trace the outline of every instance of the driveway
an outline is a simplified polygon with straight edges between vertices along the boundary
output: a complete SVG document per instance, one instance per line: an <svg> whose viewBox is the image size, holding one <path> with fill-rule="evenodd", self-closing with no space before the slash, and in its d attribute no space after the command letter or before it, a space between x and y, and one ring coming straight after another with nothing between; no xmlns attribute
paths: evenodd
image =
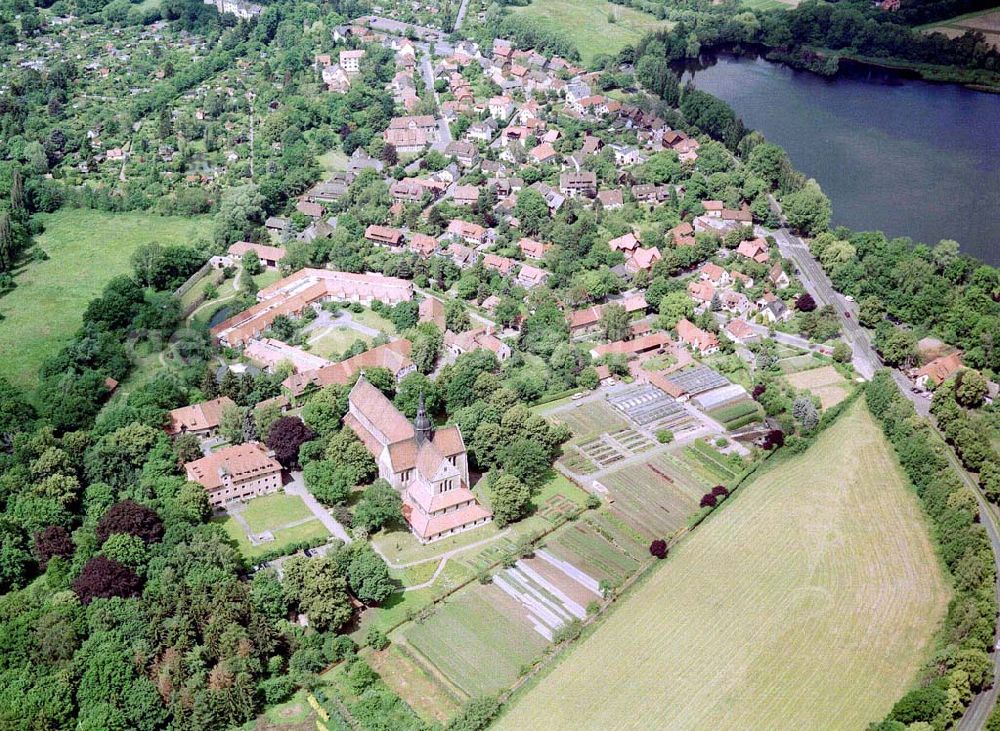
<svg viewBox="0 0 1000 731"><path fill-rule="evenodd" d="M314 497L305 486L302 472L294 471L291 474L291 482L285 484L284 489L287 494L299 496L317 519L319 519L332 535L348 544L352 542L352 539L346 530Z"/></svg>

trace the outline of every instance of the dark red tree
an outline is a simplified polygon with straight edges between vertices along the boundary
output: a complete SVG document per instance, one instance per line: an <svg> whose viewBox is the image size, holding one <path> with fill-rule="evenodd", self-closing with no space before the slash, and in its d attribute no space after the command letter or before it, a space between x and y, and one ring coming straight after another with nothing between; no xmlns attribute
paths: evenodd
<svg viewBox="0 0 1000 731"><path fill-rule="evenodd" d="M751 395L755 400L759 398L766 390L766 386L762 384L757 384L752 388Z"/></svg>
<svg viewBox="0 0 1000 731"><path fill-rule="evenodd" d="M661 539L656 539L651 542L649 548L650 554L659 559L662 559L666 557L668 550L666 541Z"/></svg>
<svg viewBox="0 0 1000 731"><path fill-rule="evenodd" d="M769 450L784 445L784 434L779 428L768 432L764 439L762 444L763 448Z"/></svg>
<svg viewBox="0 0 1000 731"><path fill-rule="evenodd" d="M98 522L96 533L98 540L102 545L112 534L119 533L130 534L139 537L148 544L157 542L161 540L164 532L163 523L155 511L130 499L127 499L111 506Z"/></svg>
<svg viewBox="0 0 1000 731"><path fill-rule="evenodd" d="M72 588L84 605L89 604L94 598L131 597L139 595L141 588L141 579L133 570L116 561L103 556L97 555L88 561L77 578L72 582Z"/></svg>
<svg viewBox="0 0 1000 731"><path fill-rule="evenodd" d="M796 301L796 309L803 312L811 312L815 310L817 306L816 302L812 295L804 292Z"/></svg>
<svg viewBox="0 0 1000 731"><path fill-rule="evenodd" d="M298 465L299 450L302 444L315 438L315 433L297 417L286 416L278 419L274 422L268 434L267 443L268 448L274 451L276 459L286 468L291 468Z"/></svg>
<svg viewBox="0 0 1000 731"><path fill-rule="evenodd" d="M711 489L711 494L717 497L723 497L728 496L729 492L725 486L721 485L717 485Z"/></svg>
<svg viewBox="0 0 1000 731"><path fill-rule="evenodd" d="M715 507L717 504L717 500L716 496L711 493L707 493L700 499L700 507L704 508L707 507Z"/></svg>
<svg viewBox="0 0 1000 731"><path fill-rule="evenodd" d="M74 554L75 546L68 531L63 526L52 525L34 534L34 549L40 568L44 571L50 559L56 557L69 558Z"/></svg>

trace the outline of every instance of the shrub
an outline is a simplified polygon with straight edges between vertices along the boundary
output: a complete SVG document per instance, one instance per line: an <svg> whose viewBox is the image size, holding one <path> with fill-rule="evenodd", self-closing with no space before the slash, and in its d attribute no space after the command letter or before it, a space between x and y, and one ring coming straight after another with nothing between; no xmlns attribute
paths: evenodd
<svg viewBox="0 0 1000 731"><path fill-rule="evenodd" d="M365 641L366 645L376 650L381 650L389 645L389 639L386 634L375 626L371 626L367 631L365 637Z"/></svg>
<svg viewBox="0 0 1000 731"><path fill-rule="evenodd" d="M668 429L661 429L656 432L656 437L659 442L663 444L671 443L674 439L674 435L672 431Z"/></svg>
<svg viewBox="0 0 1000 731"><path fill-rule="evenodd" d="M717 497L711 493L706 493L708 494L703 495L701 499L699 504L701 508L711 507L715 507L717 504Z"/></svg>
<svg viewBox="0 0 1000 731"><path fill-rule="evenodd" d="M725 486L721 485L715 485L709 493L717 497L725 497L729 495L729 490Z"/></svg>
<svg viewBox="0 0 1000 731"><path fill-rule="evenodd" d="M296 685L292 677L287 675L282 675L265 680L259 685L265 701L269 705L273 705L281 703L289 699L295 690Z"/></svg>
<svg viewBox="0 0 1000 731"><path fill-rule="evenodd" d="M666 541L662 539L655 539L650 543L649 550L650 554L655 557L662 560L667 556L668 548Z"/></svg>
<svg viewBox="0 0 1000 731"><path fill-rule="evenodd" d="M347 635L337 635L331 634L324 640L323 647L323 652L324 656L328 662L334 662L350 658L356 653L357 646L353 640Z"/></svg>
<svg viewBox="0 0 1000 731"><path fill-rule="evenodd" d="M460 713L449 722L446 728L450 731L481 731L486 728L495 717L501 705L494 697L481 697L469 700Z"/></svg>
<svg viewBox="0 0 1000 731"><path fill-rule="evenodd" d="M601 498L593 494L589 494L586 499L586 507L589 509L596 509L600 507L602 503Z"/></svg>
<svg viewBox="0 0 1000 731"><path fill-rule="evenodd" d="M575 619L561 627L553 634L553 643L558 644L574 640L582 633L583 626L579 619Z"/></svg>

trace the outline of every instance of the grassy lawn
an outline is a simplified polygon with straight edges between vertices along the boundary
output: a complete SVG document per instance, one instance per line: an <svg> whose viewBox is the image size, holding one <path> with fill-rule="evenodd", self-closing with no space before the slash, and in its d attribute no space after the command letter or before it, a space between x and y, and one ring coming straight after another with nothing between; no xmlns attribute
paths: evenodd
<svg viewBox="0 0 1000 731"><path fill-rule="evenodd" d="M90 300L98 294L109 279L130 269L129 259L133 251L142 244L152 242L163 244L189 244L206 235L208 223L206 218L165 217L139 213L117 214L80 209L65 209L52 214L40 216L47 230L37 238L38 244L49 256L49 260L30 263L16 275L17 288L0 300L0 311L6 319L0 321L0 373L18 386L29 389L35 385L38 370L44 359L58 351L79 327L82 313Z"/></svg>
<svg viewBox="0 0 1000 731"><path fill-rule="evenodd" d="M615 54L625 45L636 42L647 33L671 25L665 21L658 21L653 15L600 0L533 0L528 6L511 8L513 12L523 15L537 22L538 26L566 37L576 45L584 62L588 62L599 54ZM608 23L610 12L616 17L615 23Z"/></svg>
<svg viewBox="0 0 1000 731"><path fill-rule="evenodd" d="M377 329L390 336L396 334L396 330L392 322L369 309L365 309L360 313L350 313L353 320L363 325Z"/></svg>
<svg viewBox="0 0 1000 731"><path fill-rule="evenodd" d="M219 524L227 534L236 541L242 554L252 560L265 553L275 549L316 538L329 536L328 531L317 518L292 528L272 531L276 540L255 546L251 545L242 528L237 522L230 517L214 517L211 521Z"/></svg>
<svg viewBox="0 0 1000 731"><path fill-rule="evenodd" d="M496 727L502 729L541 728L557 717L561 728L860 728L886 714L927 659L933 634L945 611L949 594L928 534L928 526L877 425L860 402L803 454L781 461L758 477L701 526L583 642L571 650L551 672L521 697Z"/></svg>
<svg viewBox="0 0 1000 731"><path fill-rule="evenodd" d="M331 328L324 328L307 334L316 338L308 340L309 352L321 357L332 358L340 356L345 351L358 339L370 344L373 339L355 330L344 326L335 326Z"/></svg>
<svg viewBox="0 0 1000 731"><path fill-rule="evenodd" d="M278 492L256 498L248 502L243 515L252 530L258 533L310 517L312 513L299 496Z"/></svg>
<svg viewBox="0 0 1000 731"><path fill-rule="evenodd" d="M342 150L331 150L317 157L317 161L326 172L333 172L346 171L348 166L349 158Z"/></svg>

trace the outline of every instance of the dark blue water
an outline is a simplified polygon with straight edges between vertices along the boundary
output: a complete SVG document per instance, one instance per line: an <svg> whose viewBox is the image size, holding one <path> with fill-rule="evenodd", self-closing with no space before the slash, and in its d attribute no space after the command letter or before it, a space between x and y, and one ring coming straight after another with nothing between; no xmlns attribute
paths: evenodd
<svg viewBox="0 0 1000 731"><path fill-rule="evenodd" d="M878 70L859 69L828 79L756 58L723 56L701 60L698 68L685 74L696 86L728 102L748 125L787 150L795 167L818 181L833 203L833 223L860 230L881 230L891 236L907 236L932 245L945 238L958 241L963 251L989 263L1000 266L1000 95L973 91L957 85L929 83Z"/></svg>

